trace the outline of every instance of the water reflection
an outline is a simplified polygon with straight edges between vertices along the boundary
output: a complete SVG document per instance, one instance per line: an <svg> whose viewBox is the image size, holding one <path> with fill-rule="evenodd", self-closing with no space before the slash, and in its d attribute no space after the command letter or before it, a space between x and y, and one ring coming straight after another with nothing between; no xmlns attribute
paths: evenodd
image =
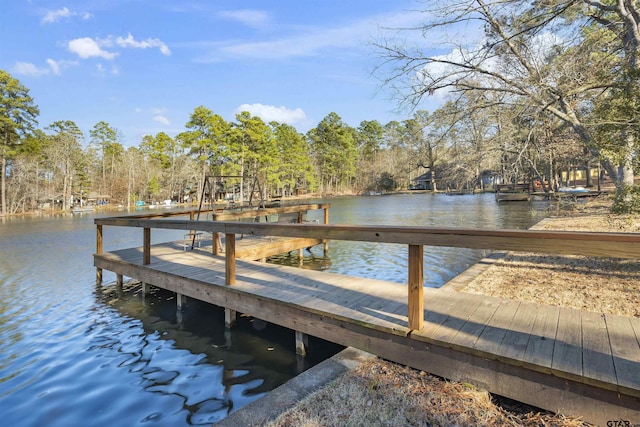
<svg viewBox="0 0 640 427"><path fill-rule="evenodd" d="M152 287L142 300L140 283L133 282L124 285L120 293L115 286L99 287L96 295L99 301L117 310L120 314L137 320L142 328L123 341L111 342L105 347L103 340L115 337L112 331L102 325L105 336L100 335L95 346L115 350L117 366L139 374L141 378L140 385L144 391L164 395L178 395L183 399L189 425L209 424L223 418L235 408L240 408L282 384L292 377L337 352L342 347L311 338L311 357L301 358L293 353L294 336L292 331L246 316L240 316L236 327L231 330L224 328L224 312L221 308L188 298L181 310L177 310L175 293ZM160 417L163 413L153 413L154 418ZM165 348L170 355L162 355Z"/></svg>

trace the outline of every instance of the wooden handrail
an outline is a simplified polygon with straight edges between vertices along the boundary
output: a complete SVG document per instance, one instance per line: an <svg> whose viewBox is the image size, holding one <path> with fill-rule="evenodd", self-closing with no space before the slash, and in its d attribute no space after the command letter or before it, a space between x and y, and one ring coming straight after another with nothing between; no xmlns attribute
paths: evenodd
<svg viewBox="0 0 640 427"><path fill-rule="evenodd" d="M187 230L262 236L275 236L354 241L416 245L516 251L639 259L640 255L640 233L618 233L555 231L440 228L401 226L372 226L305 224L248 223L230 222L173 220L133 219L121 218L98 218L93 221L98 225Z"/></svg>
<svg viewBox="0 0 640 427"><path fill-rule="evenodd" d="M102 249L102 226L113 226L139 227L144 229L143 264L150 264L150 228L205 231L225 234L225 284L229 286L235 285L236 275L235 250L235 235L276 236L305 238L403 244L408 246L408 327L412 330L422 329L424 319L423 276L423 246L436 246L578 255L620 258L640 259L640 233L619 233L519 230L468 229L397 226L369 226L313 224L240 223L236 222L178 220L157 220L119 217L115 218L98 218L93 221L97 224L98 254Z"/></svg>

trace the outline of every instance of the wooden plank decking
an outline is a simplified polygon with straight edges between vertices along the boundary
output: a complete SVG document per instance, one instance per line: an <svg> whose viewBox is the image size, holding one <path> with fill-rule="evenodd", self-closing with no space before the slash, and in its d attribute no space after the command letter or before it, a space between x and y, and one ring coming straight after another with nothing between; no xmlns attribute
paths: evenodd
<svg viewBox="0 0 640 427"><path fill-rule="evenodd" d="M95 266L197 299L228 308L344 345L353 346L391 360L449 378L479 384L493 392L553 411L580 416L591 422L605 424L607 420L623 419L640 424L640 319L609 315L463 293L445 289L424 289L424 326L418 330L408 329L407 285L249 261L237 261L235 285L225 287L225 260L203 250L189 251L174 243L152 246L150 264L143 265L143 248L128 249L94 255Z"/></svg>

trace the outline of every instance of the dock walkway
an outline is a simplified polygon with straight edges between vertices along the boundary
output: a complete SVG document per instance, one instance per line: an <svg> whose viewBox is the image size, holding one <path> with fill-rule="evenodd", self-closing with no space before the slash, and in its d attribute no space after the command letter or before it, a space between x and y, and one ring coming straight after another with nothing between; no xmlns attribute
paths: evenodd
<svg viewBox="0 0 640 427"><path fill-rule="evenodd" d="M419 330L409 330L407 326L407 285L249 261L237 260L236 284L225 287L225 259L203 251L184 252L178 244L153 245L150 265L142 265L142 247L95 255L95 265L186 296L231 309L347 346L352 346L407 365L449 378L483 385L492 392L552 410L600 420L619 419L640 420L640 319L609 315L428 288L424 292L424 326Z"/></svg>

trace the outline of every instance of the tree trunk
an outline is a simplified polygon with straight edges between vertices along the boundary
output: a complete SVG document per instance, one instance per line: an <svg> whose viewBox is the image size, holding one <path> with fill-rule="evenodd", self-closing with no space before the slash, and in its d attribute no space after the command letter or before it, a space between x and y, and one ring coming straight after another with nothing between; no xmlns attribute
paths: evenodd
<svg viewBox="0 0 640 427"><path fill-rule="evenodd" d="M1 147L0 174L0 202L1 208L0 213L0 217L6 216L7 212L7 200L6 193L7 189L6 184L7 157L7 152L9 140L9 133L8 126L5 126L4 131L4 136L3 146Z"/></svg>
<svg viewBox="0 0 640 427"><path fill-rule="evenodd" d="M6 216L7 211L6 200L6 171L7 161L6 157L3 151L1 162L0 173L0 177L1 185L0 183L1 191L1 207L0 216L2 217Z"/></svg>

